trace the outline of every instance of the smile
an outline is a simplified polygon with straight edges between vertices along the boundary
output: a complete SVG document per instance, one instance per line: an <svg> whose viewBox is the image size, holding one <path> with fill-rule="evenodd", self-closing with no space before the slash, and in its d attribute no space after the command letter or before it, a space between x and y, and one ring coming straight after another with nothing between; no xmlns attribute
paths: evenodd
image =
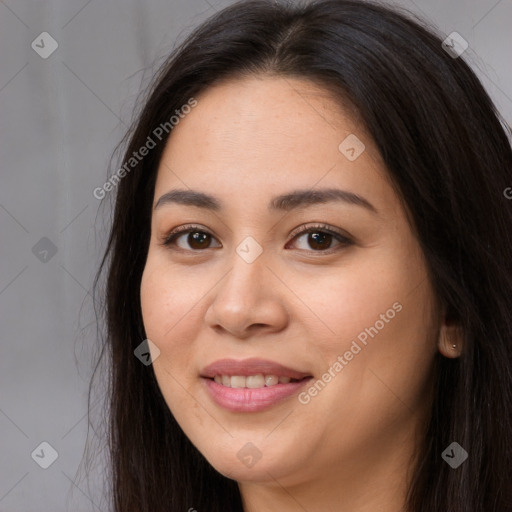
<svg viewBox="0 0 512 512"><path fill-rule="evenodd" d="M284 376L256 374L257 375L243 376L217 375L216 374L213 380L218 384L220 384L226 387L235 388L247 388L254 389L274 386L280 383L283 384L287 384L291 382L296 382L299 380Z"/></svg>

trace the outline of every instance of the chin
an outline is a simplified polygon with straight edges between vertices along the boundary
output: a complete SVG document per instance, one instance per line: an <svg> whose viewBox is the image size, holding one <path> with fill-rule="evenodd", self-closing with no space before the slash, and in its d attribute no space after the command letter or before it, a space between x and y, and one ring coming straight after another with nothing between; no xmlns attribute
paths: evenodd
<svg viewBox="0 0 512 512"><path fill-rule="evenodd" d="M270 482L283 478L294 472L295 465L299 465L299 461L292 461L281 444L281 450L274 444L268 444L263 448L257 449L257 440L254 444L250 442L245 443L241 443L234 440L220 452L216 451L202 452L205 457L208 461L219 473L228 478L239 481Z"/></svg>

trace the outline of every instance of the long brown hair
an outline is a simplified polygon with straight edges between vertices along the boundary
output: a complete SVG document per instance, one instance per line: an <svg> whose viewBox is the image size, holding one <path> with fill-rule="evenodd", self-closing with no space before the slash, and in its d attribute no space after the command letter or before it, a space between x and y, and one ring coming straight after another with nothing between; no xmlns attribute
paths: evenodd
<svg viewBox="0 0 512 512"><path fill-rule="evenodd" d="M409 512L511 512L512 426L512 203L503 191L512 186L512 155L509 129L463 56L454 59L442 46L442 38L409 12L357 0L322 0L310 2L245 1L221 10L197 29L172 53L157 73L139 115L127 136L123 164L183 105L220 79L264 72L309 79L324 86L354 106L381 153L395 188L410 212L436 292L464 331L464 355L455 361L436 355L435 391L431 419L406 503ZM151 365L145 366L134 355L134 350L145 338L139 294L150 237L151 212L157 168L170 129L147 154L116 185L115 210L107 248L95 281L108 328L100 356L108 358L110 490L114 512L243 511L237 483L218 473L192 444L176 422L162 397ZM442 460L441 452L455 440L469 452L469 459L455 471ZM104 271L108 270L104 287L100 286Z"/></svg>

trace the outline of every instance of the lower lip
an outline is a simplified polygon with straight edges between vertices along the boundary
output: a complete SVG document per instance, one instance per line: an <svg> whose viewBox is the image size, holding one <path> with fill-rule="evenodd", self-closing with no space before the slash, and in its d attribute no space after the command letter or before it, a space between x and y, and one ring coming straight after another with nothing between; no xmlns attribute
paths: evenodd
<svg viewBox="0 0 512 512"><path fill-rule="evenodd" d="M297 393L311 378L307 378L297 382L292 382L285 384L281 383L271 386L260 388L230 388L217 383L213 380L208 378L202 378L206 386L211 397L216 404L228 410L235 412L257 412L269 408L278 402Z"/></svg>

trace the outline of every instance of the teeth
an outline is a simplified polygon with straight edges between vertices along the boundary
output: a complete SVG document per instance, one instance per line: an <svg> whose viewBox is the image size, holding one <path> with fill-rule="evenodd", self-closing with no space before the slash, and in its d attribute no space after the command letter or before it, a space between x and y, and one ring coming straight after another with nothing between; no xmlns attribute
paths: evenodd
<svg viewBox="0 0 512 512"><path fill-rule="evenodd" d="M277 384L279 380L277 376L275 375L266 375L265 378L265 385L267 386L271 386Z"/></svg>
<svg viewBox="0 0 512 512"><path fill-rule="evenodd" d="M257 375L245 376L239 376L217 375L213 378L215 382L224 386L234 388L247 388L254 389L272 386L281 383L286 384L293 380L289 377L272 375L255 374Z"/></svg>
<svg viewBox="0 0 512 512"><path fill-rule="evenodd" d="M245 379L245 386L248 388L261 388L265 386L265 380L263 375L262 374L258 374L258 375L251 376L247 376Z"/></svg>
<svg viewBox="0 0 512 512"><path fill-rule="evenodd" d="M234 388L242 388L246 387L246 377L242 376L231 376L231 387Z"/></svg>

